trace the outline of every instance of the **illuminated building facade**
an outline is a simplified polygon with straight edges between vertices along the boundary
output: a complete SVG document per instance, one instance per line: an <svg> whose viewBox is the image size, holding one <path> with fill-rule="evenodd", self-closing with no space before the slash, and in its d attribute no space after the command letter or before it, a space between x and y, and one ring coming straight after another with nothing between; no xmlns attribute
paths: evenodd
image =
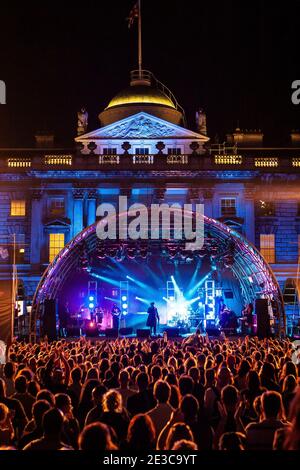
<svg viewBox="0 0 300 470"><path fill-rule="evenodd" d="M50 136L36 135L36 148L16 148L0 149L0 278L5 279L11 278L14 249L20 287L18 296L31 300L43 272L63 247L82 230L95 222L97 205L103 202L116 203L119 195L127 195L129 202L154 203L203 203L206 215L227 224L256 246L271 266L281 287L289 319L298 314L297 290L300 224L300 134L293 131L289 147L283 148L267 148L263 146L263 134L259 131L236 131L228 136L225 144L212 144L206 133L205 115L199 112L196 132L187 129L183 110L172 94L148 72L144 71L141 78L133 71L129 87L116 95L99 115L100 128L87 132L84 128L80 130L72 148L56 148ZM13 247L13 233L17 242Z"/></svg>

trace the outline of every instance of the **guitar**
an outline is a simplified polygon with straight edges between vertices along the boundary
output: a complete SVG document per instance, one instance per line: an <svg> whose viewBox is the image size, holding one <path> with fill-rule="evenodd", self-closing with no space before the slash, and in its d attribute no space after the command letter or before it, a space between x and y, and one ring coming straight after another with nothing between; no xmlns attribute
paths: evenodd
<svg viewBox="0 0 300 470"><path fill-rule="evenodd" d="M114 307L112 310L111 314L113 315L111 316L120 317L121 313L121 311L118 307Z"/></svg>

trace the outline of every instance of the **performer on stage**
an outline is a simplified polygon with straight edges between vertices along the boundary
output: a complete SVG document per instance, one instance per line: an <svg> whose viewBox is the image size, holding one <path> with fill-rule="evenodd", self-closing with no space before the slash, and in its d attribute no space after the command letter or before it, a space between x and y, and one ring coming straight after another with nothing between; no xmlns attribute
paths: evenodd
<svg viewBox="0 0 300 470"><path fill-rule="evenodd" d="M111 312L113 320L113 328L119 330L119 323L121 311L117 304L114 304Z"/></svg>
<svg viewBox="0 0 300 470"><path fill-rule="evenodd" d="M246 332L249 334L253 334L253 312L254 308L252 303L250 303L246 305L242 312L242 320L244 320L244 324L246 327L248 331Z"/></svg>
<svg viewBox="0 0 300 470"><path fill-rule="evenodd" d="M148 318L146 324L146 326L150 327L150 332L152 335L152 331L156 336L156 327L158 322L159 324L159 316L157 308L155 307L155 303L153 302L151 302L150 307L149 307L147 312L148 314Z"/></svg>
<svg viewBox="0 0 300 470"><path fill-rule="evenodd" d="M59 336L62 337L62 338L67 336L67 325L69 317L69 303L70 302L66 301L63 307L60 309L59 314Z"/></svg>
<svg viewBox="0 0 300 470"><path fill-rule="evenodd" d="M94 318L97 324L101 325L103 321L103 318L104 314L103 310L100 306L96 306L94 310Z"/></svg>

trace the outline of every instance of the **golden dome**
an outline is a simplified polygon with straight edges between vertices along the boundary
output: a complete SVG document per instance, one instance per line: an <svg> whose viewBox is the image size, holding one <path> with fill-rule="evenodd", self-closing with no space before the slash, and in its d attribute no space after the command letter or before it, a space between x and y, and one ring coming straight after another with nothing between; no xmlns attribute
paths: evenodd
<svg viewBox="0 0 300 470"><path fill-rule="evenodd" d="M118 93L109 103L106 109L112 108L112 107L125 105L136 104L151 104L167 106L175 109L176 107L171 99L161 91L157 88L151 86L145 85L135 85L127 88Z"/></svg>

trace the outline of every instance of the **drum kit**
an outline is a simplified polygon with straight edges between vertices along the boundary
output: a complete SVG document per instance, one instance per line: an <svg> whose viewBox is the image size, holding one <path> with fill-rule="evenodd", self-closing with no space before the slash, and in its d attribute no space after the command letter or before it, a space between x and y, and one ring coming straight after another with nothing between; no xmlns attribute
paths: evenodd
<svg viewBox="0 0 300 470"><path fill-rule="evenodd" d="M198 307L195 311L191 306L189 306L187 311L182 314L178 313L174 314L168 322L168 325L171 326L181 328L196 328L200 327L201 323L204 319L203 313L201 309L199 308Z"/></svg>
<svg viewBox="0 0 300 470"><path fill-rule="evenodd" d="M71 317L75 326L76 326L83 330L89 329L94 327L100 331L102 326L104 316L108 313L102 308L98 306L93 309L86 307L81 307L79 311L76 315Z"/></svg>

